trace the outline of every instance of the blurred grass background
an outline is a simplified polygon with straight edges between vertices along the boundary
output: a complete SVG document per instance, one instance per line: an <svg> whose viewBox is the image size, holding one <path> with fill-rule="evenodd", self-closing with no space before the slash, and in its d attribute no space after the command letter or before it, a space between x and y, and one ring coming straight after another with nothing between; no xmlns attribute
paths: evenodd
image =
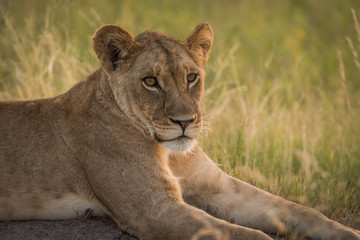
<svg viewBox="0 0 360 240"><path fill-rule="evenodd" d="M183 0L168 1L164 0L149 1L81 0L74 1L66 0L21 0L7 1L1 0L0 8L0 100L31 99L54 96L65 91L99 67L91 46L91 36L97 28L106 23L119 24L135 35L149 29L167 33L183 40L200 21L210 22L215 34L214 44L207 68L206 88L203 104L206 122L205 131L199 140L206 152L228 173L286 198L318 209L333 219L360 228L360 36L360 0L305 0L299 1L291 0L223 1L205 0L201 1Z"/></svg>

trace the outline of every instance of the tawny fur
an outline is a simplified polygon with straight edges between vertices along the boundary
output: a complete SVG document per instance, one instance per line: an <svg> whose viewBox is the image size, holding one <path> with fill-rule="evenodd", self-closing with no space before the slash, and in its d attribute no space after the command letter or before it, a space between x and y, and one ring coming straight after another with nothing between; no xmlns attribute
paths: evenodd
<svg viewBox="0 0 360 240"><path fill-rule="evenodd" d="M49 99L19 102L2 102L0 108L0 220L55 219L76 218L91 211L96 215L107 214L113 218L121 229L143 239L189 239L193 238L212 239L203 228L210 227L220 237L228 236L232 239L271 239L261 231L287 234L291 229L316 239L360 239L359 233L327 218L315 210L290 202L229 176L223 172L206 155L195 142L202 129L202 118L199 108L200 100L203 92L205 75L204 68L211 46L213 37L211 27L206 23L201 23L183 42L163 34L147 31L134 38L130 33L116 25L104 25L93 36L93 45L102 67L63 95ZM156 79L156 84L150 85L143 80L149 77ZM189 81L188 75L196 74L195 81Z"/></svg>

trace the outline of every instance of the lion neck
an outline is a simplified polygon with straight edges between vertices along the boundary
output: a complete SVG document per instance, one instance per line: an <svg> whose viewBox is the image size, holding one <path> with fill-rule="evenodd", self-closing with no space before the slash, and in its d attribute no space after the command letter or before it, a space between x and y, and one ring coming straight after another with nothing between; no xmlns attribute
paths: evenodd
<svg viewBox="0 0 360 240"><path fill-rule="evenodd" d="M116 83L117 80L113 80L107 77L107 86L111 89L112 97L115 101L118 107L136 129L138 129L146 138L153 139L154 135L152 127L147 118L143 114L139 106L135 104L136 100L132 94L125 88L120 88Z"/></svg>
<svg viewBox="0 0 360 240"><path fill-rule="evenodd" d="M134 114L133 111L141 112L140 110L134 109L138 107L133 105L133 104L128 96L126 92L122 92L123 89L116 88L111 86L111 81L106 73L100 69L101 75L99 86L99 94L101 95L100 99L104 99L103 103L104 107L116 114L123 119L125 117L132 126L142 133L143 136L147 138L152 138L152 134L151 130L147 125L147 120L138 114Z"/></svg>
<svg viewBox="0 0 360 240"><path fill-rule="evenodd" d="M87 77L86 80L78 83L66 93L54 98L54 107L65 113L64 118L66 119L68 115L75 116L78 121L87 121L87 113L96 114L96 119L107 124L111 124L120 128L131 128L145 137L149 137L148 133L141 124L130 116L123 108L115 98L114 93L110 85L108 77L101 68ZM61 119L57 120L61 122Z"/></svg>

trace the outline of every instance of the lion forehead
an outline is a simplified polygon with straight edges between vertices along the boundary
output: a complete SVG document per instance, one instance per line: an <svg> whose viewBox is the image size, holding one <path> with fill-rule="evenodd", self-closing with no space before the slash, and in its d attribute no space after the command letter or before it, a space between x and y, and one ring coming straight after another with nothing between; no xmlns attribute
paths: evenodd
<svg viewBox="0 0 360 240"><path fill-rule="evenodd" d="M136 37L136 41L141 44L143 49L140 53L140 56L142 56L142 61L149 64L156 65L169 66L174 65L177 67L184 67L185 61L188 69L190 65L195 65L185 47L182 42L170 36L163 34L155 32L146 31Z"/></svg>

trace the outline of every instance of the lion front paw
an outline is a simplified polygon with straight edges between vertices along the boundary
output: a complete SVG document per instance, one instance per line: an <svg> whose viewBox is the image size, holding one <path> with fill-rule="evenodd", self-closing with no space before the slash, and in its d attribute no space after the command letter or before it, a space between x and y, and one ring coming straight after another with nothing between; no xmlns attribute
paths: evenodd
<svg viewBox="0 0 360 240"><path fill-rule="evenodd" d="M360 240L360 235L357 230L347 229L343 229L341 230L336 232L331 238L331 239L338 240Z"/></svg>

